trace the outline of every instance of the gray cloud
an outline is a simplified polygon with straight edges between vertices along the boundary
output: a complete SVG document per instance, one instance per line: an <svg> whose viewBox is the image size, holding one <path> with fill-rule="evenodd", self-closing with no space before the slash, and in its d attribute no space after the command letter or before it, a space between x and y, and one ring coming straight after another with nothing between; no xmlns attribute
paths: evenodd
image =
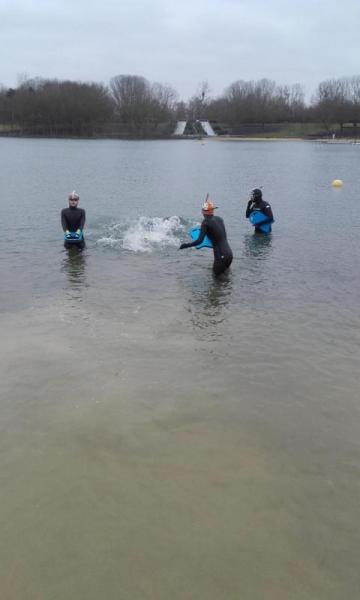
<svg viewBox="0 0 360 600"><path fill-rule="evenodd" d="M171 83L185 100L194 93L200 81L207 79L215 96L236 79L256 79L264 77L275 79L279 84L302 82L310 94L322 79L359 73L358 60L360 45L357 28L360 16L360 3L356 0L347 0L346 9L334 0L267 0L186 0L172 4L163 0L103 0L83 0L56 2L52 0L2 0L0 7L0 36L1 44L0 81L6 85L16 85L18 74L26 72L30 77L38 76L100 81L107 83L112 76L121 73L140 74L151 80Z"/></svg>

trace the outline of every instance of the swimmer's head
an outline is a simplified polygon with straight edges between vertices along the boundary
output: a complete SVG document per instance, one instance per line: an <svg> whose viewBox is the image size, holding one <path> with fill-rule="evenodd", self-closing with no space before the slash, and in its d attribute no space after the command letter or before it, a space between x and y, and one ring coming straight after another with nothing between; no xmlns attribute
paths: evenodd
<svg viewBox="0 0 360 600"><path fill-rule="evenodd" d="M212 215L214 214L214 210L217 208L210 200L206 200L202 206L202 211L203 215Z"/></svg>
<svg viewBox="0 0 360 600"><path fill-rule="evenodd" d="M251 199L255 202L262 200L262 193L261 189L256 188L252 190L251 195Z"/></svg>
<svg viewBox="0 0 360 600"><path fill-rule="evenodd" d="M79 196L74 190L68 197L70 207L71 206L76 206L76 205L79 201Z"/></svg>

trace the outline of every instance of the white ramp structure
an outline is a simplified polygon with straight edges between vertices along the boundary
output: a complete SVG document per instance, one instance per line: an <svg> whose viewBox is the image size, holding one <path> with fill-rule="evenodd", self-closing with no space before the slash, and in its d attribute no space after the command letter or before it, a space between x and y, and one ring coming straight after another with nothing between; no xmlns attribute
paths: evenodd
<svg viewBox="0 0 360 600"><path fill-rule="evenodd" d="M173 135L180 136L184 134L185 129L187 122L188 121L178 121L177 124L176 128L173 134Z"/></svg>
<svg viewBox="0 0 360 600"><path fill-rule="evenodd" d="M205 120L201 120L200 122L202 127L207 135L208 136L215 136L217 135L214 131L209 121Z"/></svg>

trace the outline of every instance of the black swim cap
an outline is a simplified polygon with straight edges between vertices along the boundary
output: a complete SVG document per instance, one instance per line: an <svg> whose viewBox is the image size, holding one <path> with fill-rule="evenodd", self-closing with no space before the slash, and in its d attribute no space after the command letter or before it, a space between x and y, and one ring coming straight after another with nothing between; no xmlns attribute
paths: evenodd
<svg viewBox="0 0 360 600"><path fill-rule="evenodd" d="M261 200L262 198L262 193L261 189L256 188L252 190L252 198L255 200Z"/></svg>

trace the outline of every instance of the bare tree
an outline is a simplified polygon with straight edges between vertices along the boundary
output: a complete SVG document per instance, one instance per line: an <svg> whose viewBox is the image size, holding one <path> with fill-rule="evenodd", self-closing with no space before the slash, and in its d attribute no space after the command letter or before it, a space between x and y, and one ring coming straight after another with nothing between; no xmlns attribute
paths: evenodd
<svg viewBox="0 0 360 600"><path fill-rule="evenodd" d="M133 127L137 127L147 122L150 118L151 106L151 88L149 82L143 77L132 75L120 75L113 77L110 81L110 88L115 104L115 110L120 120L128 124Z"/></svg>
<svg viewBox="0 0 360 600"><path fill-rule="evenodd" d="M189 118L193 120L200 119L198 120L207 118L208 107L211 101L210 96L210 87L208 81L204 80L199 84L196 92L189 100L188 104Z"/></svg>
<svg viewBox="0 0 360 600"><path fill-rule="evenodd" d="M266 123L296 120L304 117L305 105L303 88L298 84L287 86L279 86L273 81L265 78L257 81L249 81L239 80L232 83L225 91L223 98L224 103L217 103L218 107L222 106L227 121L232 125L247 124L261 124L264 129Z"/></svg>
<svg viewBox="0 0 360 600"><path fill-rule="evenodd" d="M67 81L47 80L37 78L24 81L12 94L8 93L8 98L12 108L12 119L21 127L23 131L38 134L63 135L69 134L74 135L92 135L97 124L109 119L113 110L110 98L105 87L96 83L83 83Z"/></svg>
<svg viewBox="0 0 360 600"><path fill-rule="evenodd" d="M184 101L180 101L175 103L174 110L174 115L176 120L187 120L188 118L188 109L187 105Z"/></svg>
<svg viewBox="0 0 360 600"><path fill-rule="evenodd" d="M344 123L350 120L351 104L349 89L349 80L346 78L331 79L321 82L318 87L315 97L315 109L318 116L328 130L333 123L338 123L342 130Z"/></svg>
<svg viewBox="0 0 360 600"><path fill-rule="evenodd" d="M176 104L178 97L177 93L170 85L158 83L154 83L151 87L151 94L152 104L151 119L156 127L161 122L174 119L175 115Z"/></svg>
<svg viewBox="0 0 360 600"><path fill-rule="evenodd" d="M358 75L350 78L349 83L349 90L352 107L351 110L351 115L350 120L353 124L355 128L360 121L360 76Z"/></svg>

